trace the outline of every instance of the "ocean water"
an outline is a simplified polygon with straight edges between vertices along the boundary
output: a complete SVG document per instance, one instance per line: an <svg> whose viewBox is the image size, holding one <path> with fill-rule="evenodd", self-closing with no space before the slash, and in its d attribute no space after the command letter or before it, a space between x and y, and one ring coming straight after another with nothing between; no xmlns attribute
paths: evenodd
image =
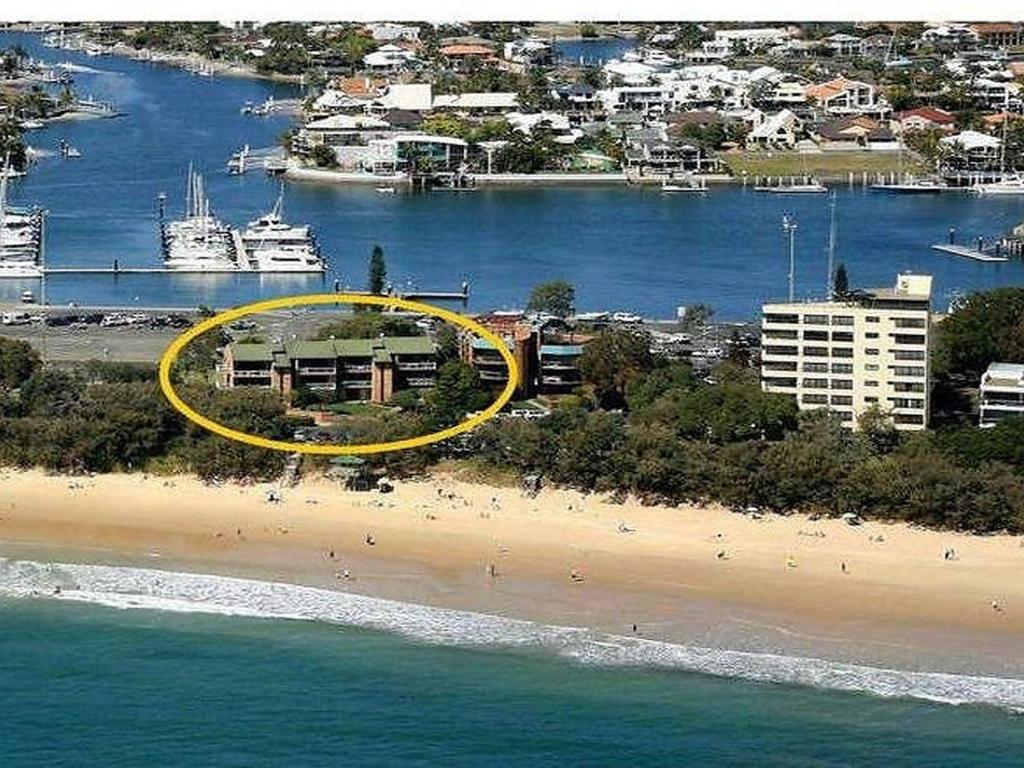
<svg viewBox="0 0 1024 768"><path fill-rule="evenodd" d="M809 660L689 648L266 582L121 567L59 565L0 559L0 765L190 765L223 766L290 765L564 766L568 765L971 766L1017 766L1024 754L1024 681L881 670ZM60 584L61 597L46 596Z"/></svg>
<svg viewBox="0 0 1024 768"><path fill-rule="evenodd" d="M466 278L472 283L471 309L520 307L533 284L546 279L566 278L576 284L580 309L623 309L660 317L673 316L677 306L697 302L713 305L724 320L754 317L763 301L786 295L788 256L780 225L784 212L796 216L797 296L820 296L826 288L827 200L822 196L787 198L728 186L699 199L619 186L588 188L481 189L472 195L431 194L379 196L372 188L288 182L285 206L288 218L313 225L332 266L326 282L315 276L225 275L51 276L46 290L53 303L225 306L259 298L315 291L340 284L363 287L367 257L374 243L385 247L391 277L396 286L451 290ZM16 203L37 203L49 209L47 251L51 266L109 266L116 257L123 266L158 266L156 195L166 193L169 216L181 212L188 162L205 171L214 209L223 219L240 226L273 205L278 184L259 173L228 177L224 163L239 146L268 147L290 123L288 116L246 117L238 111L245 102L300 94L294 86L235 78L202 78L176 69L113 57L94 57L43 48L33 36L1 33L0 46L19 42L34 55L49 62L70 60L99 71L76 75L79 93L113 100L127 114L120 119L55 124L28 135L31 145L53 152L62 138L82 150L78 160L44 159L12 191ZM1024 219L1024 197L995 199L959 195L894 197L843 187L837 189L838 259L846 263L854 286L891 285L898 270L934 273L938 309L957 293L1022 282L1024 263L981 264L931 251L930 244L944 241L952 225L963 241L1004 232ZM14 298L38 282L2 281L0 300ZM624 41L578 43L593 50Z"/></svg>

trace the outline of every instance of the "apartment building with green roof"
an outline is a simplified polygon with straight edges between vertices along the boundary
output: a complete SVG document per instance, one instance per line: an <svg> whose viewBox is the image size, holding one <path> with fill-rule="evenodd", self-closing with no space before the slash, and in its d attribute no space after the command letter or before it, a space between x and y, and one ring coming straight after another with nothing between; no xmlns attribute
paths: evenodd
<svg viewBox="0 0 1024 768"><path fill-rule="evenodd" d="M435 384L437 365L435 343L425 336L368 338L364 339L337 339L289 342L278 344L256 343L234 343L225 348L220 383L226 388L253 387L269 389L287 396L295 389L304 387L323 392L332 392L339 400L358 400L384 404L397 390L428 388Z"/></svg>

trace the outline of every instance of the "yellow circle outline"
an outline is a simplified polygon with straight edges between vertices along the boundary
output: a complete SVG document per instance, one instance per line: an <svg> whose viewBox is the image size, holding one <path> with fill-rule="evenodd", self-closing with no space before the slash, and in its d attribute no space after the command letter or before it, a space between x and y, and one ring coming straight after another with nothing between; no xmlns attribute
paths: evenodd
<svg viewBox="0 0 1024 768"><path fill-rule="evenodd" d="M247 444L282 451L326 455L352 455L382 453L424 446L452 437L472 429L493 417L511 400L519 379L519 368L513 355L501 338L472 319L442 308L419 302L387 296L364 294L331 293L291 296L252 303L221 312L196 324L174 339L162 354L159 366L159 383L164 395L173 407L194 423L218 435ZM343 303L359 304L400 308L437 317L469 330L492 344L505 360L509 373L506 385L495 401L482 412L452 427L422 436L387 442L351 445L311 444L265 438L229 428L198 413L180 398L170 380L171 366L187 344L205 332L247 315L299 305L321 305Z"/></svg>

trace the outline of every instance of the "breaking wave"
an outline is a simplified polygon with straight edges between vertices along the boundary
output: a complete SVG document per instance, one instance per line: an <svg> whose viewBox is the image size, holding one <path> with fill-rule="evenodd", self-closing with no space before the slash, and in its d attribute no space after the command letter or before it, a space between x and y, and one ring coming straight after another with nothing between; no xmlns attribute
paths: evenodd
<svg viewBox="0 0 1024 768"><path fill-rule="evenodd" d="M424 642L458 646L501 646L539 649L582 664L672 669L754 681L771 682L955 704L985 704L1024 712L1024 680L932 672L902 671L811 658L700 647L612 635L579 628L553 626L477 613L438 608L284 583L130 567L44 563L0 558L0 596L42 597L91 603L119 609L142 609L312 621L386 631Z"/></svg>

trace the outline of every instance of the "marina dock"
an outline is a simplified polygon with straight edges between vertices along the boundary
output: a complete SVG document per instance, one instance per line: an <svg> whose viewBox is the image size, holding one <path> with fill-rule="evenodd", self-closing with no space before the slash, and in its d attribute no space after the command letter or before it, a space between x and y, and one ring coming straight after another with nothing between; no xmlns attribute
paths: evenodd
<svg viewBox="0 0 1024 768"><path fill-rule="evenodd" d="M932 249L938 251L958 256L981 262L996 263L1009 261L1008 257L985 252L976 248L952 244L933 244Z"/></svg>

